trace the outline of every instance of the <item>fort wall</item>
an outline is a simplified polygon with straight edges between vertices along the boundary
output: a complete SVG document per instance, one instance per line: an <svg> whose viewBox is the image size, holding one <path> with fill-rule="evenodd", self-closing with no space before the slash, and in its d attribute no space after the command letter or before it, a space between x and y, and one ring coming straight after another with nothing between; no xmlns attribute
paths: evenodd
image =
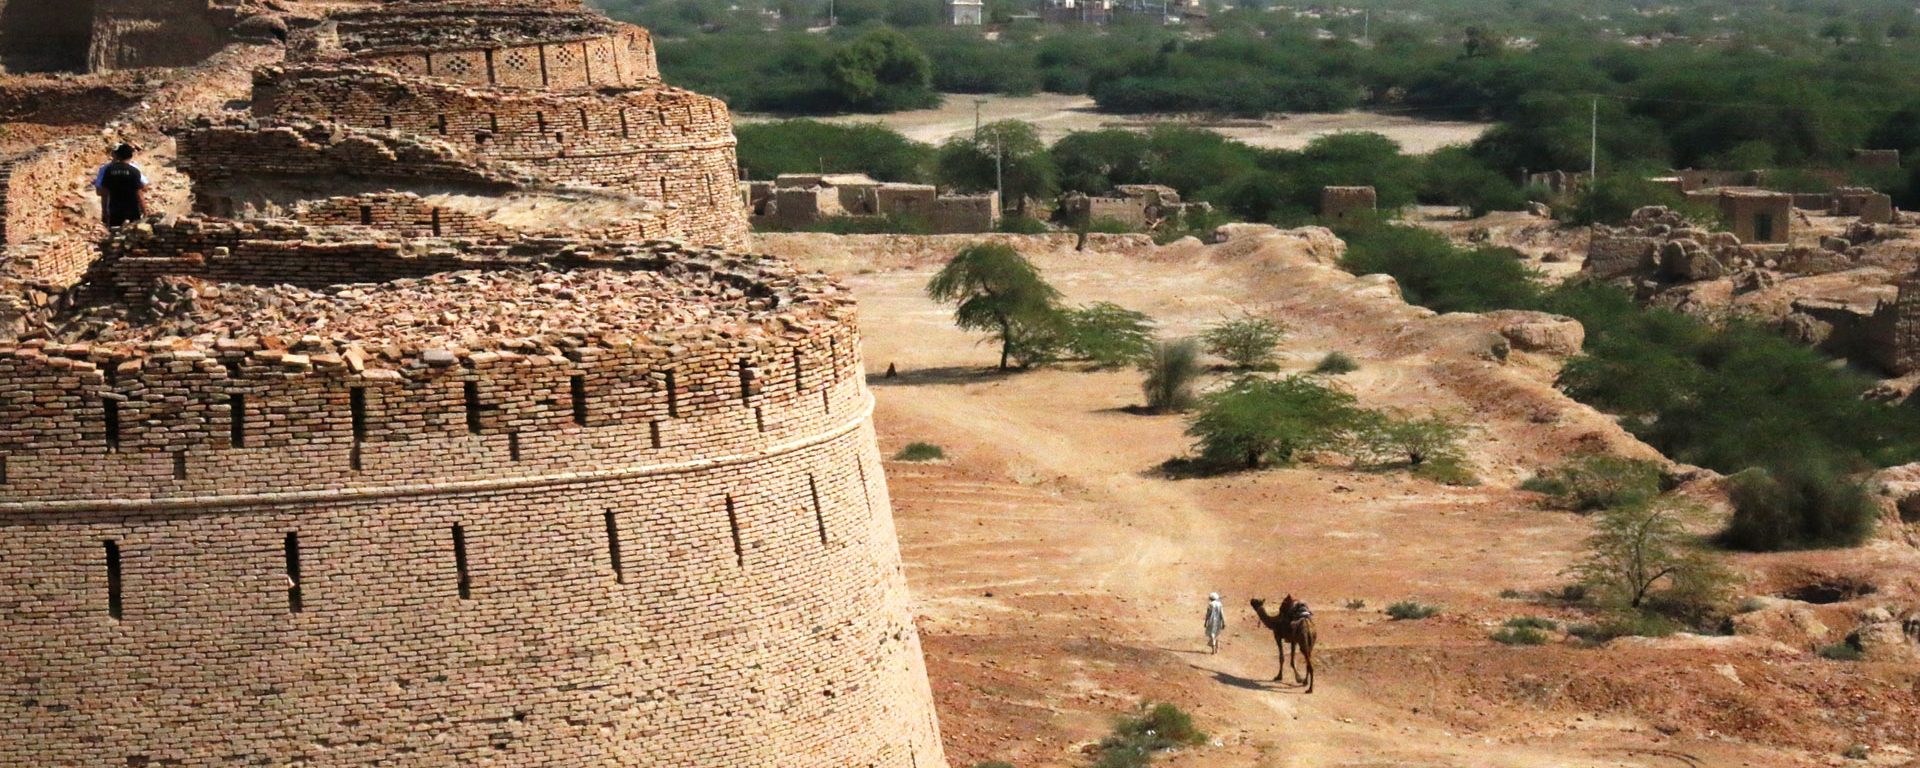
<svg viewBox="0 0 1920 768"><path fill-rule="evenodd" d="M39 340L0 347L0 601L15 608L0 629L0 656L10 659L0 705L20 714L0 743L0 764L362 765L411 754L545 766L659 765L936 766L944 763L900 569L849 298L823 276L798 274L780 261L658 245L516 242L492 249L384 239L367 230L322 230L291 224L185 221L119 233L96 271L129 288L126 307L165 307L151 292L163 277L238 293L244 285L321 284L349 272L366 282L473 269L540 281L541 270L633 271L662 275L679 305L723 301L715 321L635 326L630 334L561 332L439 349L326 336L218 335L213 342L164 335L82 343Z"/></svg>

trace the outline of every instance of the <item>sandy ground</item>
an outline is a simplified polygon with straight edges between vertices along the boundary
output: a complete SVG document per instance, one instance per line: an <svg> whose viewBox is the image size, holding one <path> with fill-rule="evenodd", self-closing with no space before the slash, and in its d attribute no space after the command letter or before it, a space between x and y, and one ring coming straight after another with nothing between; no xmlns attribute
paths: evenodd
<svg viewBox="0 0 1920 768"><path fill-rule="evenodd" d="M947 94L941 107L882 115L853 115L824 118L828 122L847 124L880 123L918 141L937 144L951 137L970 134L975 126L975 102L980 100L980 121L1019 120L1034 124L1049 145L1070 132L1095 130L1113 126L1139 127L1142 122L1178 122L1146 116L1100 114L1095 111L1093 100L1085 96L1049 94L1016 97L988 95ZM1298 149L1317 137L1342 132L1367 131L1380 133L1399 143L1406 152L1424 154L1449 145L1470 143L1492 126L1479 123L1431 121L1404 116L1359 112L1277 115L1262 121L1265 127L1220 127L1212 129L1226 136L1262 148ZM765 115L736 114L736 122L762 122L778 118Z"/></svg>
<svg viewBox="0 0 1920 768"><path fill-rule="evenodd" d="M1920 748L1920 665L1828 662L1798 648L1755 638L1689 638L1511 649L1488 641L1489 630L1514 615L1581 618L1547 599L1501 599L1501 590L1552 590L1589 529L1582 517L1538 508L1532 496L1511 489L1528 471L1586 447L1646 452L1608 420L1551 389L1556 360L1519 354L1503 365L1483 356L1487 319L1410 309L1377 280L1358 279L1327 266L1326 240L1289 238L1081 253L1037 240L1028 253L1071 301L1113 300L1156 316L1170 334L1188 333L1231 311L1278 317L1296 329L1281 351L1293 371L1338 348L1363 363L1345 382L1368 406L1457 413L1479 426L1471 457L1489 482L1480 488L1445 488L1394 474L1308 466L1205 479L1167 480L1154 467L1188 448L1180 417L1135 415L1137 375L1059 368L1003 376L989 371L995 351L951 326L948 311L921 294L941 249L874 254L858 239L799 235L763 238L756 246L844 274L861 301L868 369L899 368L898 379L874 378L883 452L916 440L942 445L949 458L936 464L888 463L888 476L952 766L1004 759L1018 766L1080 766L1113 717L1145 699L1178 702L1212 735L1209 745L1161 758L1160 765L1267 768L1318 766L1769 766L1863 764L1838 757L1851 743L1871 746L1874 764L1902 765ZM1317 691L1274 681L1275 647L1246 607L1249 596L1307 598L1321 621ZM1916 551L1891 543L1844 553L1742 559L1744 569L1864 567L1884 583L1881 599L1912 595ZM1199 626L1207 591L1223 592L1230 614L1223 653L1206 655ZM1425 621L1390 621L1380 609L1403 598L1442 605L1442 615Z"/></svg>

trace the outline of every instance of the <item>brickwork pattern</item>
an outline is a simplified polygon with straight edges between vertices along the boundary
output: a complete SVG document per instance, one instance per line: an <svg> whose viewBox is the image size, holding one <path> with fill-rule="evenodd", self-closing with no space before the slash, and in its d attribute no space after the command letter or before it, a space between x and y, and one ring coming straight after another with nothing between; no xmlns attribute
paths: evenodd
<svg viewBox="0 0 1920 768"><path fill-rule="evenodd" d="M260 115L283 119L310 119L370 129L386 129L448 143L473 157L524 168L559 183L574 183L632 192L683 207L688 240L705 243L743 245L747 217L735 191L734 141L728 109L719 100L675 88L660 87L583 96L493 91L402 77L379 70L295 67L264 70L256 82L254 109Z"/></svg>
<svg viewBox="0 0 1920 768"><path fill-rule="evenodd" d="M1920 272L1900 281L1897 297L1893 302L1882 304L1868 322L1870 337L1869 349L1876 362L1895 375L1906 375L1920 371Z"/></svg>
<svg viewBox="0 0 1920 768"><path fill-rule="evenodd" d="M554 766L935 766L944 765L871 426L852 303L840 287L775 260L663 244L513 240L490 247L278 222L187 220L120 231L94 273L129 290L101 308L144 307L161 276L187 276L221 285L329 284L350 273L365 282L473 268L535 283L546 270L630 271L676 287L651 298L709 318L695 323L642 311L628 328L497 336L476 328L469 343L439 348L329 336L319 313L308 336L239 332L198 339L142 332L137 318L97 336L0 344L0 604L11 606L0 629L0 706L16 714L0 739L0 765L361 765L416 761ZM235 304L239 328L269 326Z"/></svg>

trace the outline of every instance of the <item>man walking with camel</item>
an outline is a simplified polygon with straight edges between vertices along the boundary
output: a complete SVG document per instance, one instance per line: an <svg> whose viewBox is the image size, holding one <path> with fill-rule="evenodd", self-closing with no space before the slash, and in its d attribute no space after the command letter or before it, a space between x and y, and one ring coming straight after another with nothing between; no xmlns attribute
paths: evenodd
<svg viewBox="0 0 1920 768"><path fill-rule="evenodd" d="M1313 693L1314 681L1313 651L1317 636L1311 610L1304 602L1297 601L1289 594L1283 599L1278 615L1268 615L1264 608L1264 600L1257 598L1251 599L1251 605L1260 622L1273 633L1279 652L1280 670L1273 679L1278 682L1284 679L1290 660L1288 643L1293 643L1293 651L1306 658L1306 674L1302 678L1297 660L1292 663L1296 683L1305 683L1307 693Z"/></svg>

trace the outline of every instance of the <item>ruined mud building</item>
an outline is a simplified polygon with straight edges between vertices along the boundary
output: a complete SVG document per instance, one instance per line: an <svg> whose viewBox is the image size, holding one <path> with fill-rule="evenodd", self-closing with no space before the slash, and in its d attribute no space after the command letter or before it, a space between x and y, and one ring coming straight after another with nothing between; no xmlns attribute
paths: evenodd
<svg viewBox="0 0 1920 768"><path fill-rule="evenodd" d="M1595 226L1583 272L1593 278L1629 285L1645 300L1672 286L1729 279L1736 294L1770 287L1789 277L1829 274L1857 268L1865 246L1882 236L1886 225L1859 218L1840 236L1822 238L1818 245L1749 243L1733 232L1707 232L1668 208L1651 207L1638 210L1624 227ZM1920 371L1920 271L1895 282L1893 298L1865 306L1819 300L1797 299L1782 322L1791 336L1831 353L1877 367L1897 377Z"/></svg>
<svg viewBox="0 0 1920 768"><path fill-rule="evenodd" d="M2 765L342 765L491 763L536 766L937 766L945 764L900 565L862 370L854 308L843 287L770 258L742 255L747 216L733 188L730 119L719 102L660 84L647 33L571 6L394 3L235 20L287 33L228 45L103 122L150 145L153 176L192 182L155 189L156 217L103 238L83 186L105 143L96 131L1 159L0 402L0 706L12 714L0 742Z"/></svg>
<svg viewBox="0 0 1920 768"><path fill-rule="evenodd" d="M777 230L803 228L834 218L905 217L923 221L934 233L976 233L993 231L999 223L1001 206L998 193L970 194L944 194L932 185L878 181L864 174L782 174L771 181L750 181L742 185L752 223L757 227Z"/></svg>

